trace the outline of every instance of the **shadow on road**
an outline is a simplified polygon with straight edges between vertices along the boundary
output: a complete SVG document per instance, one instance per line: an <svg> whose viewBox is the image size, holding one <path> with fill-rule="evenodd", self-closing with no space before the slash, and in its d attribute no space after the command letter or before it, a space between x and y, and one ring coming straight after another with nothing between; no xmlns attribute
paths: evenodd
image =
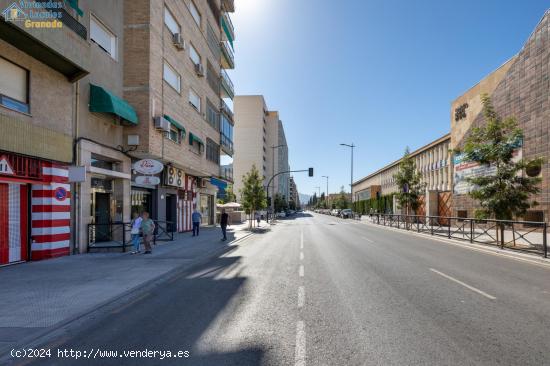
<svg viewBox="0 0 550 366"><path fill-rule="evenodd" d="M130 300L122 301L86 323L83 327L71 331L60 341L52 341L60 349L87 350L96 349L118 351L145 350L170 351L174 353L181 351L189 351L190 358L127 358L123 357L94 359L61 359L57 358L39 360L32 364L42 365L71 365L75 363L85 365L179 365L183 364L202 365L260 365L265 353L263 346L252 344L248 347L220 350L199 340L207 334L210 327L219 327L224 330L224 324L212 323L224 312L234 312L238 304L228 305L235 296L246 298L245 284L247 280L238 273L229 277L228 273L240 265L241 257L222 257L236 247L228 247L220 256L189 269L175 274L165 281ZM208 336L217 344L218 337L211 328ZM220 333L220 344L223 344Z"/></svg>

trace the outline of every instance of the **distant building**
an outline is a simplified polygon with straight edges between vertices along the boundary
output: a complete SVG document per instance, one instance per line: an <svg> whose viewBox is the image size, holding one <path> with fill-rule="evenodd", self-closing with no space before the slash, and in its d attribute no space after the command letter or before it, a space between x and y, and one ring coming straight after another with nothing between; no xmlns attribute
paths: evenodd
<svg viewBox="0 0 550 366"><path fill-rule="evenodd" d="M233 159L234 189L238 199L240 199L240 191L243 187L242 176L249 172L254 164L259 172L264 178L264 186L267 186L268 181L274 176L281 172L289 171L288 154L288 148L283 125L278 112L268 110L263 96L259 95L250 96L236 96L234 101L235 121L235 143L237 147ZM289 186L290 176L288 172L275 177L269 188L269 194L272 198L276 194L281 194L288 202L290 195Z"/></svg>

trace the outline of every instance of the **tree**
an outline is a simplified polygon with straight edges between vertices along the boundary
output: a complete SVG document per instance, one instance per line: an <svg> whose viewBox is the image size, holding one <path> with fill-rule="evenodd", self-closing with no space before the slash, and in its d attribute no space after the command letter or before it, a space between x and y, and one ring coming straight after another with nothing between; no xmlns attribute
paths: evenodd
<svg viewBox="0 0 550 366"><path fill-rule="evenodd" d="M284 211L288 208L288 205L283 195L276 193L274 200L274 206L275 212L279 212Z"/></svg>
<svg viewBox="0 0 550 366"><path fill-rule="evenodd" d="M349 204L348 197L344 190L344 186L341 186L341 189L338 197L334 203L335 208L341 209L345 209L348 208Z"/></svg>
<svg viewBox="0 0 550 366"><path fill-rule="evenodd" d="M241 195L242 205L246 213L250 215L253 218L256 211L266 208L267 204L264 187L263 186L263 180L254 164L250 171L243 176L243 187L240 191ZM251 227L254 220L250 220L250 227Z"/></svg>
<svg viewBox="0 0 550 366"><path fill-rule="evenodd" d="M537 202L530 202L530 195L540 192L538 185L542 180L537 177L530 177L524 174L525 170L535 166L540 167L543 162L542 158L514 160L514 152L523 142L523 131L519 128L515 117L509 117L502 119L496 112L488 95L484 93L481 97L483 105L483 113L486 123L481 127L474 127L466 139L462 151L458 150L455 152L462 153L465 160L475 162L492 168L494 173L482 176L467 178L467 182L474 185L474 189L468 194L478 202L482 208L480 214L503 220L510 220L515 217L524 215L529 207L537 205Z"/></svg>
<svg viewBox="0 0 550 366"><path fill-rule="evenodd" d="M405 209L408 216L412 211L416 211L419 206L419 197L423 192L425 185L421 183L421 174L417 171L415 162L410 156L410 152L408 147L406 147L404 154L399 166L399 170L393 176L399 190L397 194L397 199L400 207Z"/></svg>
<svg viewBox="0 0 550 366"><path fill-rule="evenodd" d="M226 188L224 197L221 199L221 203L237 202L236 201L236 195L234 194L233 187L232 185L228 185L228 187Z"/></svg>

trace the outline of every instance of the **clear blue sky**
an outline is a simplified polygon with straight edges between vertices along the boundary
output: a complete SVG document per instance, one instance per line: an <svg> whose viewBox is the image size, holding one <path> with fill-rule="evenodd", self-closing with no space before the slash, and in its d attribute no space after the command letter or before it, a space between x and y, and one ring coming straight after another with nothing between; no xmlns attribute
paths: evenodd
<svg viewBox="0 0 550 366"><path fill-rule="evenodd" d="M236 0L236 12L232 17L236 32L236 69L230 72L238 94L263 94L270 109L279 111L284 124L289 148L291 169L300 169L314 166L316 176L309 179L306 174L295 174L299 193L313 194L316 186L326 187L323 175L329 175L330 192L338 191L343 184L349 191L350 169L350 150L338 145L343 142L356 144L354 181L400 157L406 145L415 149L448 132L450 128L450 102L518 52L550 4L547 0L464 0L460 1L442 0L342 0L337 2L326 0Z"/></svg>

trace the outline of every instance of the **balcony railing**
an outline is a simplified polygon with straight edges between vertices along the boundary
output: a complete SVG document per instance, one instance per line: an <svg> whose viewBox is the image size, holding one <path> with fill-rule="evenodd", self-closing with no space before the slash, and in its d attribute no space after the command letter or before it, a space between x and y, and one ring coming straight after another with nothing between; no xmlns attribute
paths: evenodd
<svg viewBox="0 0 550 366"><path fill-rule="evenodd" d="M220 166L220 177L223 179L233 182L233 168L231 167L224 166Z"/></svg>
<svg viewBox="0 0 550 366"><path fill-rule="evenodd" d="M230 156L232 156L234 151L233 148L233 141L222 133L221 132L220 137L221 149L227 154Z"/></svg>
<svg viewBox="0 0 550 366"><path fill-rule="evenodd" d="M235 67L234 58L234 54L230 46L227 41L224 41L220 43L220 47L222 52L222 57L221 64L224 69L232 69Z"/></svg>
<svg viewBox="0 0 550 366"><path fill-rule="evenodd" d="M223 12L221 16L221 27L224 32L225 36L225 40L226 38L231 44L235 39L234 27L229 15L227 12Z"/></svg>
<svg viewBox="0 0 550 366"><path fill-rule="evenodd" d="M230 107L228 106L224 100L221 100L221 110L228 118L229 121L233 123L234 114Z"/></svg>
<svg viewBox="0 0 550 366"><path fill-rule="evenodd" d="M225 98L229 98L233 99L235 93L234 91L234 87L233 83L226 72L222 68L221 73L222 97Z"/></svg>
<svg viewBox="0 0 550 366"><path fill-rule="evenodd" d="M63 26L68 28L75 32L78 35L85 40L87 39L87 31L86 27L82 24L69 13L69 11L64 8L49 7L45 4L44 9L49 10L56 12L61 13L61 17L60 20L63 24ZM37 0L37 2L46 4L51 3L50 0Z"/></svg>

